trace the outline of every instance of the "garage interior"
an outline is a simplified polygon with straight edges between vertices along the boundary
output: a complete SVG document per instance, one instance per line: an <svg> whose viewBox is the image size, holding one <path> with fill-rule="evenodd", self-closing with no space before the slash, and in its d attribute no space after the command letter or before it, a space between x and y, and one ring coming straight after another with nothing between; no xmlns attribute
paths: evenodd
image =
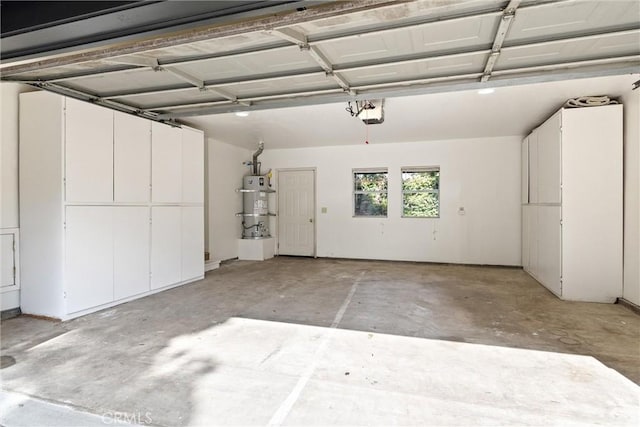
<svg viewBox="0 0 640 427"><path fill-rule="evenodd" d="M98 2L62 7L2 1L2 151L1 166L2 290L0 424L5 425L518 425L585 424L638 425L640 421L640 51L640 3L636 1L548 0ZM25 14L25 4L42 12Z"/></svg>

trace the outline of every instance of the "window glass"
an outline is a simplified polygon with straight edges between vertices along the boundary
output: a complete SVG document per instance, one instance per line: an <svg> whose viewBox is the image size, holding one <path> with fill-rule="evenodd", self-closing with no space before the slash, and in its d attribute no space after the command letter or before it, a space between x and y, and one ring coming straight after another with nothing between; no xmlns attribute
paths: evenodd
<svg viewBox="0 0 640 427"><path fill-rule="evenodd" d="M368 171L354 171L353 175L354 183L354 216L387 216L388 196L387 191L388 187L387 172L385 171L376 172Z"/></svg>
<svg viewBox="0 0 640 427"><path fill-rule="evenodd" d="M439 196L440 172L439 168L402 168L402 175L403 217L425 217L430 218L439 217Z"/></svg>

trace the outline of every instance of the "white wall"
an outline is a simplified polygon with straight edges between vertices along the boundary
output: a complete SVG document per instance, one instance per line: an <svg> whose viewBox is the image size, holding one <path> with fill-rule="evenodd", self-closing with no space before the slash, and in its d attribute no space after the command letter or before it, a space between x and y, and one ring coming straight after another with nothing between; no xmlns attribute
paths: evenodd
<svg viewBox="0 0 640 427"><path fill-rule="evenodd" d="M624 214L624 279L623 298L635 304L640 305L640 89L626 93L622 98L624 113Z"/></svg>
<svg viewBox="0 0 640 427"><path fill-rule="evenodd" d="M212 260L220 261L238 257L238 244L237 239L241 238L240 219L234 215L242 210L242 196L234 190L242 187L242 178L250 170L241 163L251 159L252 151L209 139L208 140L208 236L208 249Z"/></svg>
<svg viewBox="0 0 640 427"><path fill-rule="evenodd" d="M317 256L332 257L505 265L521 265L520 160L520 137L489 138L331 147L265 150L260 159L264 169L316 167ZM404 166L441 166L441 213L438 219L401 218L400 169ZM387 218L352 218L352 168L389 167L389 201ZM458 207L465 207L466 215L458 215ZM320 213L323 207L327 207L327 213Z"/></svg>
<svg viewBox="0 0 640 427"><path fill-rule="evenodd" d="M36 90L31 87L14 83L1 82L0 87L1 106L0 117L1 138L0 143L0 229L19 229L18 168L18 143L19 137L18 133L19 125L18 117L19 109L19 93ZM19 307L19 290L11 290L0 294L0 311Z"/></svg>

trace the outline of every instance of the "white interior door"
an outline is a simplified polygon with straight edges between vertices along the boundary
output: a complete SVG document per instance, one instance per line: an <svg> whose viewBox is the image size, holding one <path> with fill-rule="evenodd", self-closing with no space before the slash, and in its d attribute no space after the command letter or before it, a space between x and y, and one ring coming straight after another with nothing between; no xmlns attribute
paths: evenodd
<svg viewBox="0 0 640 427"><path fill-rule="evenodd" d="M15 286L15 261L14 244L15 234L0 234L0 287Z"/></svg>
<svg viewBox="0 0 640 427"><path fill-rule="evenodd" d="M113 208L101 206L70 206L66 208L65 253L65 274L67 309L67 313L72 313L107 303L113 301L113 225L112 218Z"/></svg>
<svg viewBox="0 0 640 427"><path fill-rule="evenodd" d="M152 275L151 282L151 289L156 289L181 282L181 248L182 244L181 231L181 207L177 206L171 206L167 207L152 207L152 222L151 271Z"/></svg>
<svg viewBox="0 0 640 427"><path fill-rule="evenodd" d="M67 202L113 202L113 111L105 108L72 99L66 97L65 146L65 194Z"/></svg>
<svg viewBox="0 0 640 427"><path fill-rule="evenodd" d="M278 233L279 255L315 256L315 170L297 170L295 171L279 171L278 176Z"/></svg>
<svg viewBox="0 0 640 427"><path fill-rule="evenodd" d="M114 294L115 300L121 299L142 293L150 290L150 209L145 207L117 206L113 208L114 238Z"/></svg>
<svg viewBox="0 0 640 427"><path fill-rule="evenodd" d="M114 119L114 201L119 202L148 202L150 198L151 170L151 121L127 114L116 112Z"/></svg>

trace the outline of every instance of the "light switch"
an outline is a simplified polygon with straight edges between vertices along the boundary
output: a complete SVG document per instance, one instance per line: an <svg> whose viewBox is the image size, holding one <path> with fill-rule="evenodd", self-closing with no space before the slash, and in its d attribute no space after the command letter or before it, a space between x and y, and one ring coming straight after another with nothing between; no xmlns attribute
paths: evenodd
<svg viewBox="0 0 640 427"><path fill-rule="evenodd" d="M326 214L327 212L327 207L322 207L321 209L321 213Z"/></svg>

